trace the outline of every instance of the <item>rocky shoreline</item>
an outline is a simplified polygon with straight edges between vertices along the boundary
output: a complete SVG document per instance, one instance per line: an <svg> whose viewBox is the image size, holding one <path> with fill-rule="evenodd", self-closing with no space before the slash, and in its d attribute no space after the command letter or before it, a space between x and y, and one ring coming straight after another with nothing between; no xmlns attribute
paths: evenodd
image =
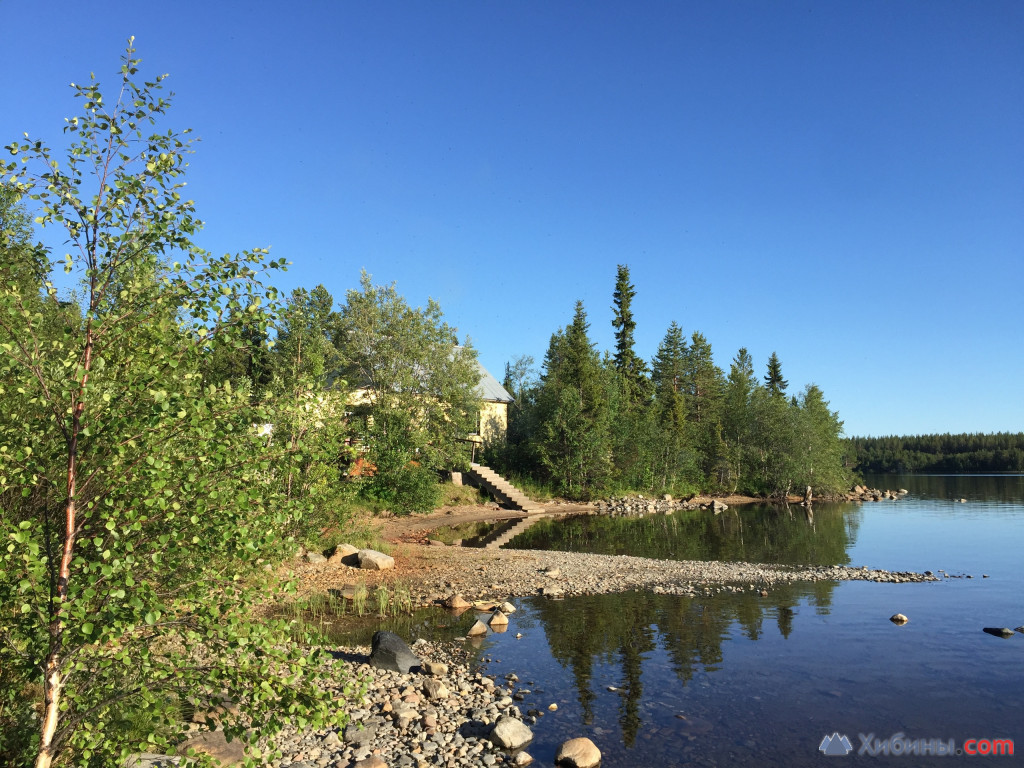
<svg viewBox="0 0 1024 768"><path fill-rule="evenodd" d="M509 598L543 594L556 597L646 590L657 594L708 595L720 592L770 591L774 586L799 581L867 581L893 583L938 581L932 573L901 572L846 566L782 566L735 562L654 560L640 557L529 550L492 550L406 544L395 550L396 569L385 571L360 570L340 564L299 562L294 565L302 594L313 594L341 590L355 579L372 585L407 580L415 606L436 605L457 592L468 598L501 602Z"/></svg>
<svg viewBox="0 0 1024 768"><path fill-rule="evenodd" d="M367 693L349 709L350 722L340 731L295 732L282 735L277 744L284 756L269 763L274 768L384 768L411 768L509 765L524 766L534 761L527 751L533 736L530 728L553 707L539 690L533 690L533 681L520 682L514 673L500 679L469 668L469 653L458 643L431 643L420 638L411 645L421 664L406 672L379 667L367 647L344 648L334 654L346 667L345 672L364 680Z"/></svg>
<svg viewBox="0 0 1024 768"><path fill-rule="evenodd" d="M420 664L405 672L373 665L370 646L332 647L330 665L338 669L337 686L323 690L323 695L347 704L348 723L342 728L311 730L288 726L269 744L262 740L259 748L275 747L282 756L261 763L272 768L454 768L503 765L526 766L534 761L527 751L533 736L529 726L557 709L531 681L520 681L514 673L499 679L471 668L470 654L464 643L432 643L420 638L410 647ZM185 743L220 760L226 765L240 764L245 758L240 742L225 743L220 732L197 733L197 738ZM150 754L134 756L128 763L133 768L167 768L181 764L179 757ZM345 701L345 687L353 678L361 682L365 692L360 698ZM566 763L581 768L595 763Z"/></svg>
<svg viewBox="0 0 1024 768"><path fill-rule="evenodd" d="M288 728L274 740L282 756L264 763L275 768L407 768L529 765L534 759L528 754L531 725L555 711L532 680L520 682L513 673L499 679L472 667L471 646L464 642L430 642L419 638L411 647L422 664L408 671L384 670L370 664L370 647L332 647L332 665L338 665L337 688L323 693L342 702L344 686L355 676L366 688L361 699L347 702L348 724L342 729L315 730ZM450 605L455 594L468 600L500 603L511 598L544 595L552 598L633 591L706 597L720 592L756 592L766 596L774 587L801 581L869 581L891 583L938 581L932 573L899 572L848 566L784 566L733 562L667 561L636 557L550 551L469 548L406 543L393 546L393 562L382 570L364 565L361 554L348 547L337 557L310 557L304 552L285 567L297 579L300 595L343 593L356 582L372 586L407 584L413 606ZM217 733L199 733L193 746L226 759L225 765L242 761L239 744L217 746ZM137 761L136 766L177 765L177 758L149 756L154 762ZM661 512L656 502L654 510L603 510L615 514Z"/></svg>

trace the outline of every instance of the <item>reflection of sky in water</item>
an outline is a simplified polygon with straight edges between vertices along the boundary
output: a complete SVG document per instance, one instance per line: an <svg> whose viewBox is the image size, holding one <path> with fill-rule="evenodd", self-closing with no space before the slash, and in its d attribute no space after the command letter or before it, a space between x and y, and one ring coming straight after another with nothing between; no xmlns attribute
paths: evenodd
<svg viewBox="0 0 1024 768"><path fill-rule="evenodd" d="M1009 737L1024 745L1021 713L1024 709L1024 634L1002 639L982 633L982 627L1024 625L1024 580L1018 568L1024 545L1024 505L1021 501L1021 478L976 479L900 478L881 487L905 487L913 492L906 500L841 507L857 525L845 543L851 564L902 570L945 570L975 577L920 584L829 583L784 585L767 596L723 594L704 599L636 594L595 596L555 601L540 598L522 599L506 634L489 636L483 649L491 673L516 672L530 693L519 707L547 713L534 727L535 741L528 751L543 765L550 765L562 739L589 735L604 753L604 768L646 765L821 765L817 747L825 734L847 734L856 750L861 732L885 738L901 731L909 738L955 739ZM934 757L871 757L905 766L934 764ZM911 620L900 628L887 620L898 611ZM464 631L475 617L465 614L451 631ZM940 764L956 764L968 758L945 758ZM755 527L763 538L774 536L768 529ZM546 711L552 701L560 706L556 713ZM831 526L832 533L850 526Z"/></svg>

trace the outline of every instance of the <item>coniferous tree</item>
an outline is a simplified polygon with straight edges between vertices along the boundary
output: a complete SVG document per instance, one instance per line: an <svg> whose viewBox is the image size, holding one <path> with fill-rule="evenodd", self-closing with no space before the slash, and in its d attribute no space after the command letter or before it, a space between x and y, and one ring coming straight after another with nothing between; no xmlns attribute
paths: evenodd
<svg viewBox="0 0 1024 768"><path fill-rule="evenodd" d="M771 393L767 387L757 387L753 394L751 405L753 417L751 438L755 454L756 477L754 481L754 489L773 496L784 497L792 489L794 474L792 449L794 442L794 414L797 409L786 397Z"/></svg>
<svg viewBox="0 0 1024 768"><path fill-rule="evenodd" d="M768 364L767 373L764 378L765 384L770 394L775 395L783 395L788 385L788 381L783 378L781 372L781 364L776 352L772 351Z"/></svg>
<svg viewBox="0 0 1024 768"><path fill-rule="evenodd" d="M613 317L612 324L615 331L615 342L614 367L622 378L627 405L631 407L644 401L647 391L646 367L643 359L636 355L634 348L634 335L636 324L632 309L632 301L636 294L635 288L630 282L629 268L625 265L618 265L615 289L613 295Z"/></svg>
<svg viewBox="0 0 1024 768"><path fill-rule="evenodd" d="M619 264L613 298L613 315L612 324L615 331L616 348L613 358L605 361L605 368L609 373L609 398L611 409L614 465L618 482L626 488L647 488L652 484L650 451L654 450L652 430L653 426L652 414L648 407L651 387L645 363L634 351L634 333L636 326L632 309L632 301L636 294L634 286L630 283L628 266Z"/></svg>
<svg viewBox="0 0 1024 768"><path fill-rule="evenodd" d="M705 478L710 479L715 475L722 449L721 442L721 411L724 379L723 372L714 364L711 345L701 333L693 332L684 361L683 382L687 400L687 409L693 444L697 454L699 470Z"/></svg>
<svg viewBox="0 0 1024 768"><path fill-rule="evenodd" d="M545 359L541 388L538 394L539 419L538 453L543 466L562 492L574 497L584 497L604 486L607 481L611 467L608 400L599 358L588 336L589 326L582 302L577 301L573 323L553 335Z"/></svg>
<svg viewBox="0 0 1024 768"><path fill-rule="evenodd" d="M655 392L652 406L658 427L658 449L655 475L660 478L660 488L672 488L683 473L687 457L687 422L686 405L683 390L684 368L688 350L686 341L678 324L672 321L660 345L652 365L652 380Z"/></svg>
<svg viewBox="0 0 1024 768"><path fill-rule="evenodd" d="M536 453L536 441L538 426L537 404L538 388L533 356L521 355L506 363L502 385L513 399L508 408L508 422L504 444L488 446L488 461L493 461L504 471L516 474L536 474L539 467L539 460Z"/></svg>
<svg viewBox="0 0 1024 768"><path fill-rule="evenodd" d="M752 411L752 400L754 392L758 385L755 377L752 358L746 348L741 348L732 362L726 384L724 400L722 433L729 470L728 483L735 492L746 477L745 463L749 462L749 456L753 416Z"/></svg>

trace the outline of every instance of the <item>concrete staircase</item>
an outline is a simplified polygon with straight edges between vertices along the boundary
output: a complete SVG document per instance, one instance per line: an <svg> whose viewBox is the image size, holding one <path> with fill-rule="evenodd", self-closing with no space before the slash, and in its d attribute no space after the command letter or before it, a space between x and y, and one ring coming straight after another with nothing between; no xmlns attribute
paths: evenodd
<svg viewBox="0 0 1024 768"><path fill-rule="evenodd" d="M544 508L530 499L497 473L488 467L473 463L465 479L490 493L504 505L523 511L528 515L539 515L544 513Z"/></svg>

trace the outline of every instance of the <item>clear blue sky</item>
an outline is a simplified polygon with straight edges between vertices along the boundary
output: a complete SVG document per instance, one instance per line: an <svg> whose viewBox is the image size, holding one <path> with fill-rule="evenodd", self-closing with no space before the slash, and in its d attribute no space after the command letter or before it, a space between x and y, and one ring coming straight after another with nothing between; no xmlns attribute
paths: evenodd
<svg viewBox="0 0 1024 768"><path fill-rule="evenodd" d="M28 134L60 144L62 119L76 112L68 82L84 80L90 71L113 86L125 40L134 33L144 74L167 73L176 98L165 128L192 127L202 139L190 170L190 189L207 227L199 242L216 253L263 246L294 263L279 287L324 285L340 300L366 268L378 282L394 282L413 305L433 296L499 379L507 359L529 353L541 362L551 333L571 320L575 299L584 300L598 348L612 348L611 296L617 263L629 264L636 289L637 352L650 360L671 321L706 334L724 370L740 346L748 346L761 375L771 351L777 351L792 392L816 382L853 434L1024 431L1024 2L976 2L527 2L55 2L48 6L0 0L0 144Z"/></svg>

